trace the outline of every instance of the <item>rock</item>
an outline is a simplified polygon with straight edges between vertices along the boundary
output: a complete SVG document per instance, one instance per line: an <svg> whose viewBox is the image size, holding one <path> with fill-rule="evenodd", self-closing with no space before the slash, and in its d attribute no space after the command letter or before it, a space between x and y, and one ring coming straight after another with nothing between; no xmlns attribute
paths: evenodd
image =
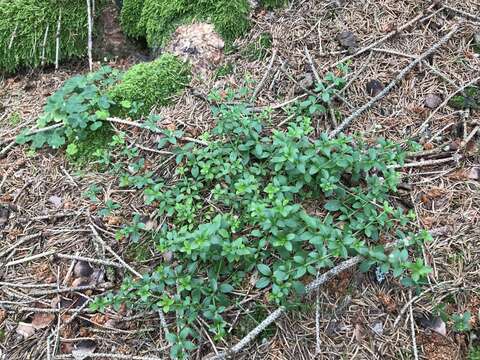
<svg viewBox="0 0 480 360"><path fill-rule="evenodd" d="M430 109L434 109L438 107L442 102L442 99L439 95L435 94L429 94L425 97L425 101L424 103L426 107Z"/></svg>
<svg viewBox="0 0 480 360"><path fill-rule="evenodd" d="M312 73L307 72L306 74L305 72L299 82L299 85L301 88L310 89L313 87L314 83L314 78Z"/></svg>
<svg viewBox="0 0 480 360"><path fill-rule="evenodd" d="M421 316L416 319L420 326L426 329L429 329L441 335L446 336L446 326L445 322L439 317L437 316L431 317L433 316Z"/></svg>
<svg viewBox="0 0 480 360"><path fill-rule="evenodd" d="M63 202L62 198L56 195L53 195L49 197L48 202L49 202L56 207L54 208L60 208L62 206Z"/></svg>
<svg viewBox="0 0 480 360"><path fill-rule="evenodd" d="M224 43L221 37L215 31L213 25L205 23L193 23L195 24L183 25L177 28L165 50L178 56L192 65L192 73L199 74L206 78L222 61L224 56L223 51Z"/></svg>
<svg viewBox="0 0 480 360"><path fill-rule="evenodd" d="M366 88L367 92L371 97L375 97L376 96L381 92L383 91L385 87L384 86L381 82L375 79L372 80L371 80L366 84Z"/></svg>
<svg viewBox="0 0 480 360"><path fill-rule="evenodd" d="M343 31L337 35L337 40L342 47L348 49L350 53L354 52L358 45L357 44L357 40L354 34L350 31Z"/></svg>

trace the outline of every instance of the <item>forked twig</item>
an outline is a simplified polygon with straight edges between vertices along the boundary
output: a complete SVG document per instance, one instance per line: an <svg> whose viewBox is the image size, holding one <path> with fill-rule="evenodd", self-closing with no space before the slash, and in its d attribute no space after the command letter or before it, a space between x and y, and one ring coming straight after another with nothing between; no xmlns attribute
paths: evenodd
<svg viewBox="0 0 480 360"><path fill-rule="evenodd" d="M382 91L365 104L355 111L349 116L336 128L329 134L329 138L333 138L349 126L351 122L370 108L378 101L385 97L411 70L425 59L436 51L442 46L460 29L461 23L454 25L452 30L426 51L411 62L404 68L400 72Z"/></svg>

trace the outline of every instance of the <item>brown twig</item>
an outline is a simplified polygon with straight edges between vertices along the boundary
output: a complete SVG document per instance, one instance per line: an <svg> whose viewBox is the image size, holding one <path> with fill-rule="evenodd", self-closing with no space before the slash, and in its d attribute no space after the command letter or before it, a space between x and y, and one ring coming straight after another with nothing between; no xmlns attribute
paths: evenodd
<svg viewBox="0 0 480 360"><path fill-rule="evenodd" d="M448 41L459 29L461 24L456 24L451 31L426 51L407 65L382 91L365 104L355 111L349 116L336 128L329 134L329 138L333 138L349 126L351 122L362 114L371 107L378 101L384 98L410 71L422 61L436 51Z"/></svg>

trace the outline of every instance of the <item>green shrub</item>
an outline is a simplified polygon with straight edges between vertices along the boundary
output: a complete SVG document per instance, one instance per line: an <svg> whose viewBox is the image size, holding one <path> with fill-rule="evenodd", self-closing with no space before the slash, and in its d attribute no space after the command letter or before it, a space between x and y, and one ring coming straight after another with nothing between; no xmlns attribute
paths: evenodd
<svg viewBox="0 0 480 360"><path fill-rule="evenodd" d="M139 25L141 17L144 4L144 0L124 0L121 11L121 25L125 34L133 38L138 38L144 36L144 32L142 30Z"/></svg>
<svg viewBox="0 0 480 360"><path fill-rule="evenodd" d="M145 115L149 113L153 106L158 105L163 106L169 104L172 96L179 93L187 84L189 80L189 70L187 65L171 54L165 54L153 62L136 64L123 75L122 80L111 89L110 94L114 102L121 105L125 108L129 108L135 102L138 106L138 116ZM120 115L125 114L120 107Z"/></svg>
<svg viewBox="0 0 480 360"><path fill-rule="evenodd" d="M226 102L238 101L236 105L220 105L212 110L218 122L206 146L189 143L177 146L181 131L163 131L157 147L171 146L176 155L177 169L169 182L143 167L144 158L137 159L138 165L133 166L130 160L125 160L121 185L143 189L144 205L156 207L156 215L165 222L161 229L147 229L138 213L117 235L134 243L151 243L159 253L170 257L140 279L126 278L119 291L98 299L91 305L92 309L103 311L109 304L118 307L123 303L130 307L144 307L170 314L178 321L166 339L171 343L171 357L188 358L187 352L195 348L195 339L202 335L196 331L195 323L201 316L215 341L228 337L227 309L241 303L249 283L254 281L257 289L267 289L267 297L272 303L288 305L305 291L305 282L338 262L359 254L366 258L359 268L365 272L374 265L382 275L390 272L406 285L421 285L430 271L421 261L421 244L430 238L427 233L415 234L412 222L414 214L394 207L390 200L390 193L395 193L400 179L393 166L403 163L406 153L400 146L380 139L373 146L359 139L341 135L331 140L326 134L313 138L312 115L326 112L326 106L331 106L333 93L346 82L330 72L321 84L317 84L315 95L295 105L286 131L265 126L270 120L268 113L253 113L246 104L238 103L239 97L234 93L227 97ZM387 240L399 239L399 244L386 251L383 244Z"/></svg>
<svg viewBox="0 0 480 360"><path fill-rule="evenodd" d="M61 14L60 51L60 59L64 60L85 55L87 48L87 14L85 1L73 0L0 0L0 72L8 73L23 67L36 67L42 63L42 52L44 52L44 64L50 64L55 63L57 22ZM48 31L44 50L43 43L47 27ZM101 5L102 1L97 1L97 7Z"/></svg>

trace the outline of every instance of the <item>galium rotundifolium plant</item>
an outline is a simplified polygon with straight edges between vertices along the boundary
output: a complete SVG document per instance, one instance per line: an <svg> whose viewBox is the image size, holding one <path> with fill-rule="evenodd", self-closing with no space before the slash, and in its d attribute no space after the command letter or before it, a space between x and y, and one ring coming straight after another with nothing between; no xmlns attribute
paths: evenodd
<svg viewBox="0 0 480 360"><path fill-rule="evenodd" d="M269 113L255 113L245 104L228 105L222 104L212 109L217 121L206 146L190 144L171 146L176 154L175 176L164 180L151 174L136 187L142 190L145 204L156 209L155 216L165 221L160 231L147 231L139 216L119 234L133 242L150 241L157 253L170 255L170 260L159 263L153 271L138 279L126 278L119 290L95 301L92 308L101 309L110 304L117 308L122 304L162 311L176 316L177 331L170 334L171 356L182 359L185 351L195 349L194 339L199 336L195 323L201 316L215 340L225 339L231 318L227 309L240 302L251 284L267 293L268 302L287 306L305 292L305 284L340 261L358 255L365 256L360 268L364 272L375 266L383 273L391 273L407 285L420 285L430 270L415 255L429 236L426 232L415 233L409 230L413 215L393 205L389 195L397 191L400 176L391 166L403 163L406 153L397 144L381 139L372 144L344 134L330 139L326 133L313 139L312 117L332 106L333 92L345 83L333 75L317 88L317 95L295 105L292 119L285 130L269 127ZM396 241L396 245L387 250L384 244ZM160 146L169 146L167 141Z"/></svg>

